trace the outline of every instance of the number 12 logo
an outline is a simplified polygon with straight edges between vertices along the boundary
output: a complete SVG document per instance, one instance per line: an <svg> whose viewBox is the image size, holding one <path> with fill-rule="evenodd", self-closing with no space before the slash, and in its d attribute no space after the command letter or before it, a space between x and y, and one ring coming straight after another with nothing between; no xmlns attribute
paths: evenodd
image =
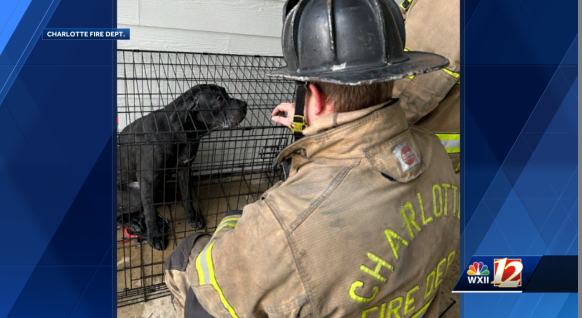
<svg viewBox="0 0 582 318"><path fill-rule="evenodd" d="M511 259L506 258L502 259L494 259L494 279L492 283L493 284L498 287L517 287L521 286L521 273L523 269L523 265L520 259Z"/></svg>

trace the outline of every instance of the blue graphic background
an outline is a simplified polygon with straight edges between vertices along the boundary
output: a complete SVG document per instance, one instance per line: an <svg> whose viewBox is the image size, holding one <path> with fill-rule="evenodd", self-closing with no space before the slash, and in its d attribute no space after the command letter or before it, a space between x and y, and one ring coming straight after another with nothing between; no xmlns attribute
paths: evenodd
<svg viewBox="0 0 582 318"><path fill-rule="evenodd" d="M491 1L467 0L462 2L461 12L462 96L462 202L464 214L461 220L461 268L465 268L473 255L578 255L577 165L578 71L577 1L571 0L552 2L539 0L525 1ZM461 294L461 317L577 317L577 294Z"/></svg>
<svg viewBox="0 0 582 318"><path fill-rule="evenodd" d="M0 254L0 317L106 317L115 315L114 220L114 152L112 136L115 128L115 41L41 41L42 28L116 28L116 1L84 0L1 0L0 5L0 199L4 225L0 235L4 250ZM578 247L577 174L578 61L577 0L550 1L466 0L462 2L462 148L462 200L461 267L465 268L473 254L528 255L576 255ZM461 313L462 317L553 317L577 315L577 294L472 294L462 296Z"/></svg>
<svg viewBox="0 0 582 318"><path fill-rule="evenodd" d="M96 0L1 0L0 5L0 208L3 224L0 239L2 250L0 254L0 317L110 317L115 315L115 270L113 266L114 238L114 152L112 136L115 128L116 60L116 41L44 41L40 39L43 28L116 28L116 2Z"/></svg>

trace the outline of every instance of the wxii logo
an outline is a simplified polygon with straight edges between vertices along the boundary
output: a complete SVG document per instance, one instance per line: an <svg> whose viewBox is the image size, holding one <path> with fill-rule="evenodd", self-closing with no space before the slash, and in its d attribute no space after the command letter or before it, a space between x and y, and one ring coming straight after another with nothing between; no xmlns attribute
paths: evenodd
<svg viewBox="0 0 582 318"><path fill-rule="evenodd" d="M474 264L469 266L469 270L467 272L468 276L468 280L470 284L488 284L489 282L489 273L488 266L483 264L483 262L474 262Z"/></svg>
<svg viewBox="0 0 582 318"><path fill-rule="evenodd" d="M512 259L505 258L501 259L494 259L494 281L491 283L498 287L517 287L521 286L521 273L523 269L522 259Z"/></svg>

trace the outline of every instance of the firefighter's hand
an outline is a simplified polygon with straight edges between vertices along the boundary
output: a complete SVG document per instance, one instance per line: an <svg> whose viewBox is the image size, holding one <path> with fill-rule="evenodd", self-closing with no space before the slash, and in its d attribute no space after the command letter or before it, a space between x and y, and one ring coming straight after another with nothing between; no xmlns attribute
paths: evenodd
<svg viewBox="0 0 582 318"><path fill-rule="evenodd" d="M295 111L295 103L282 103L276 107L273 111L271 115L271 120L276 123L280 124L284 126L289 127L292 121L293 116Z"/></svg>

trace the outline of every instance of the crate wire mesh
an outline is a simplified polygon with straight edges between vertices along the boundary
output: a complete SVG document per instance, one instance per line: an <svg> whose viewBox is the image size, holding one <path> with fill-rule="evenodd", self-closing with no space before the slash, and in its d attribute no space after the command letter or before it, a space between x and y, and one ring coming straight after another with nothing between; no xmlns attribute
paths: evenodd
<svg viewBox="0 0 582 318"><path fill-rule="evenodd" d="M118 153L128 154L131 148L141 156L152 156L145 148L160 151L166 143L173 143L172 138L160 138L164 133L168 134L163 124L151 126L147 129L142 121L140 131L131 123L157 110L155 118L162 118L161 123L169 121L170 112L165 113L162 109L192 87L202 84L215 84L224 88L230 97L247 102L246 116L237 126L219 130L209 127L181 127L189 133L188 137L206 134L200 138L189 138L186 147L198 147L197 153L188 168L189 186L192 195L191 202L194 209L203 216L206 224L202 231L212 234L225 212L238 209L258 199L261 194L281 178L281 171L272 167L277 154L292 142L292 136L286 127L274 125L270 120L271 110L280 103L292 101L294 97L294 86L292 82L267 77L268 72L286 65L282 57L276 57L149 51L118 50L117 67ZM158 193L153 205L159 215L169 222L169 229L165 228L167 240L165 251L156 250L145 241L129 237L133 233L118 225L117 242L117 257L118 307L124 306L170 295L163 281L163 263L183 238L197 231L187 222L182 202L186 199L180 193L175 171L176 163L164 163L162 184L155 185L154 192ZM132 167L123 161L118 168L118 176L133 169L142 174L151 173L157 167ZM127 214L133 210L121 210ZM143 203L137 202L138 208Z"/></svg>

